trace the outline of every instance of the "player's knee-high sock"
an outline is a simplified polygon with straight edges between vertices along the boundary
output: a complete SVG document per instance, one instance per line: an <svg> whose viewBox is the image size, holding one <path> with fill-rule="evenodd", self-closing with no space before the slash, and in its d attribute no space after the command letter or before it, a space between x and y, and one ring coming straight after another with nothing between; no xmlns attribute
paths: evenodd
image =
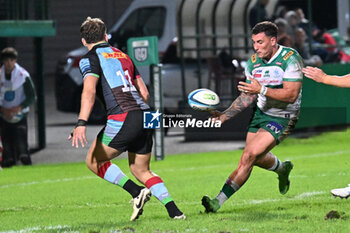
<svg viewBox="0 0 350 233"><path fill-rule="evenodd" d="M147 180L145 184L147 188L151 190L152 195L156 197L166 208L170 217L173 218L173 217L182 215L182 213L178 208L171 197L161 178L159 176L155 176Z"/></svg>
<svg viewBox="0 0 350 233"><path fill-rule="evenodd" d="M113 164L109 161L103 164L99 169L97 175L109 182L113 184L115 184L121 187L125 190L130 193L133 198L135 198L140 192L143 187L138 185L128 178L121 170L117 165Z"/></svg>
<svg viewBox="0 0 350 233"><path fill-rule="evenodd" d="M283 168L283 163L274 155L270 152L268 152L269 155L275 159L274 165L270 168L268 170L276 172L278 175L279 173L284 171Z"/></svg>
<svg viewBox="0 0 350 233"><path fill-rule="evenodd" d="M235 192L239 190L240 186L238 185L233 181L229 179L228 178L226 182L223 186L222 189L219 193L216 198L219 202L219 205L222 206L224 202L232 196Z"/></svg>

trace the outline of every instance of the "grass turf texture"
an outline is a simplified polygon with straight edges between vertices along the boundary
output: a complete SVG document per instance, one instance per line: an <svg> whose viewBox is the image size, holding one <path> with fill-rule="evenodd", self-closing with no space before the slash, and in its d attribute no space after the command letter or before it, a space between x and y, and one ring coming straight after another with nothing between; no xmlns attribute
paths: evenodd
<svg viewBox="0 0 350 233"><path fill-rule="evenodd" d="M180 208L187 216L186 220L178 221L169 219L165 209L154 197L145 205L143 215L135 222L129 222L132 208L129 194L94 175L82 163L47 165L40 165L29 167L16 167L0 171L0 231L41 232L350 232L350 199L346 200L332 197L329 191L334 188L345 187L350 181L350 131L327 133L308 139L289 138L272 151L281 159L291 159L295 166L291 173L291 188L285 196L279 195L277 174L256 167L244 187L231 197L216 214L206 214L200 203L203 195L216 196L229 174L236 167L242 151L187 154L167 157L164 161L152 162L152 170L163 178L170 193ZM113 160L128 176L132 177L128 169L127 160ZM335 219L325 220L325 216L332 210L338 211L340 216Z"/></svg>

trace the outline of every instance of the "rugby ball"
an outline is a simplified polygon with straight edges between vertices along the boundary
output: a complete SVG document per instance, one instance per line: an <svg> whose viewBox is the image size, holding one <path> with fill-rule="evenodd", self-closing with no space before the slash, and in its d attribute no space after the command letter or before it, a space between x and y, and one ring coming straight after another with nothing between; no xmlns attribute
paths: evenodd
<svg viewBox="0 0 350 233"><path fill-rule="evenodd" d="M213 110L220 104L220 100L218 95L214 92L208 89L203 88L201 89L197 89L192 91L188 96L188 103L191 108L195 110L202 111L209 111Z"/></svg>

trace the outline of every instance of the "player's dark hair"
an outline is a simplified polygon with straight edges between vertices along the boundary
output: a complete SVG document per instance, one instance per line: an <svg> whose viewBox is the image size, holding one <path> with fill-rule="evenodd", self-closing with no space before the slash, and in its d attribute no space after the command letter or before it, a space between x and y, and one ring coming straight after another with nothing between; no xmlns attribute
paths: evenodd
<svg viewBox="0 0 350 233"><path fill-rule="evenodd" d="M258 33L264 32L266 36L271 37L276 37L277 39L277 35L278 29L277 25L271 22L268 21L264 21L259 23L254 26L251 32L253 35L260 34Z"/></svg>
<svg viewBox="0 0 350 233"><path fill-rule="evenodd" d="M8 48L4 48L1 52L1 60L5 60L10 58L11 59L17 59L18 57L18 52L12 47L6 47Z"/></svg>
<svg viewBox="0 0 350 233"><path fill-rule="evenodd" d="M87 18L82 24L80 28L81 39L82 38L84 38L87 43L95 43L104 40L104 37L106 33L106 27L104 23L101 19L97 18L95 18L87 17Z"/></svg>

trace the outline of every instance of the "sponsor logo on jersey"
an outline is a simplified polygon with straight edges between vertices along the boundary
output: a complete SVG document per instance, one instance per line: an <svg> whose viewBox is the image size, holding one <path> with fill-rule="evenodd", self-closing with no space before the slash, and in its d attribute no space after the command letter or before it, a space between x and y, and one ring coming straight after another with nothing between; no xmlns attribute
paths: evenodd
<svg viewBox="0 0 350 233"><path fill-rule="evenodd" d="M256 69L258 70L254 70L253 75L254 78L261 78L262 76L262 71L264 70L260 69Z"/></svg>
<svg viewBox="0 0 350 233"><path fill-rule="evenodd" d="M293 54L295 53L293 51L289 51L283 58L283 60L286 60Z"/></svg>
<svg viewBox="0 0 350 233"><path fill-rule="evenodd" d="M253 67L255 68L261 66L261 63L257 63L259 64L255 64Z"/></svg>
<svg viewBox="0 0 350 233"><path fill-rule="evenodd" d="M255 63L257 60L257 54L254 54L251 58L252 63Z"/></svg>
<svg viewBox="0 0 350 233"><path fill-rule="evenodd" d="M270 72L271 71L267 70L264 72L264 76L262 77L270 77Z"/></svg>
<svg viewBox="0 0 350 233"><path fill-rule="evenodd" d="M127 55L121 52L114 52L110 53L104 52L103 51L102 56L107 59L113 58L111 59L124 59L128 58L125 56Z"/></svg>

